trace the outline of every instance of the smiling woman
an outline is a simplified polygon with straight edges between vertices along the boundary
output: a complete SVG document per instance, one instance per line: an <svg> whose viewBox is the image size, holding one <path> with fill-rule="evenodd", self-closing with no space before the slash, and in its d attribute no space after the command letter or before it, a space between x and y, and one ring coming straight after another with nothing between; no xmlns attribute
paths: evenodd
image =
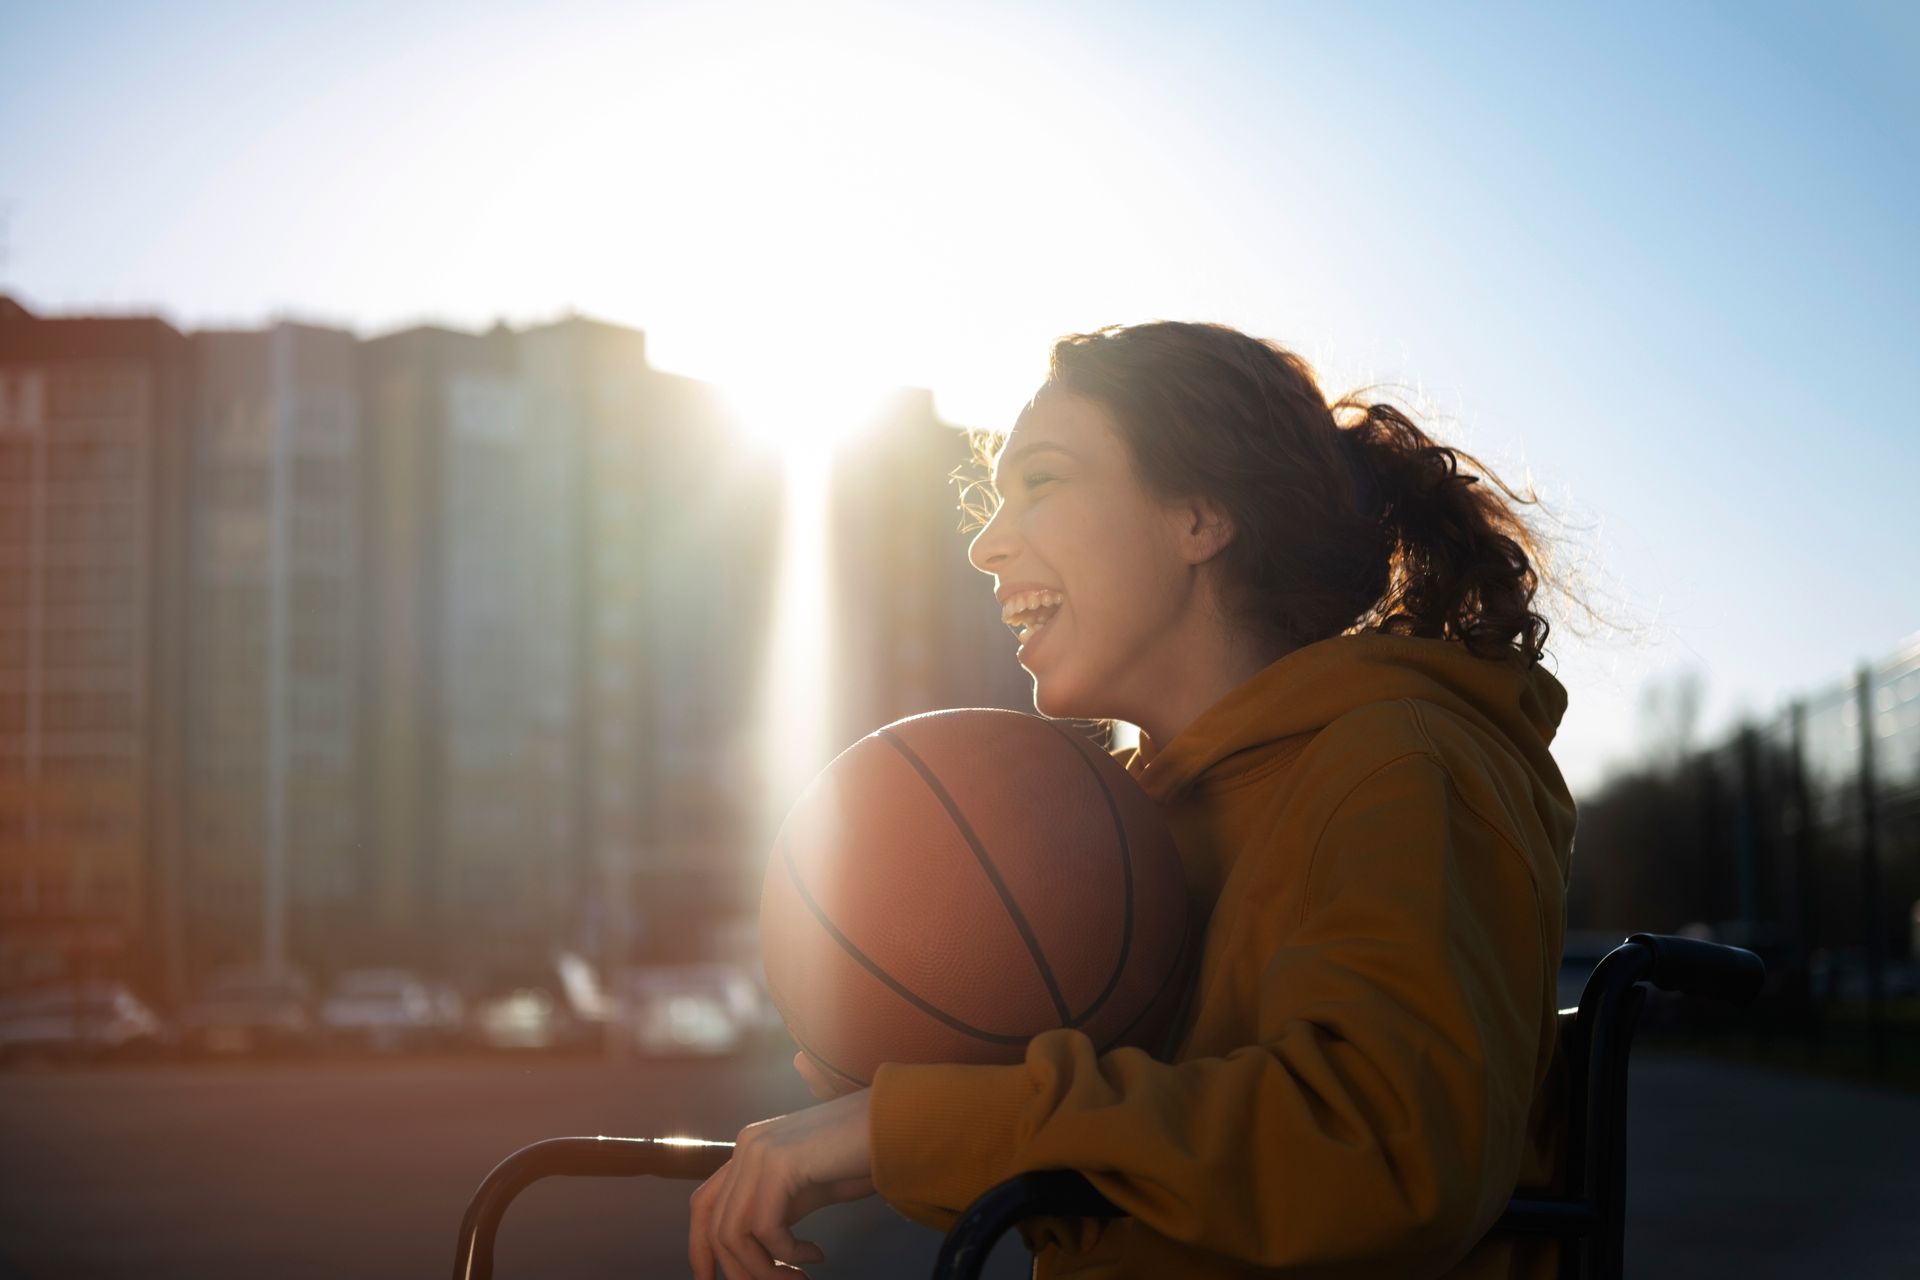
<svg viewBox="0 0 1920 1280"><path fill-rule="evenodd" d="M882 1062L867 1089L744 1130L736 1156L695 1195L690 1252L697 1276L774 1276L776 1262L820 1259L789 1227L818 1206L875 1191L907 1216L942 1229L988 1188L1031 1168L1079 1169L1127 1218L1035 1225L1036 1275L1229 1276L1270 1268L1374 1276L1545 1277L1555 1270L1552 1243L1483 1236L1515 1188L1550 1184L1563 1143L1554 982L1562 947L1574 806L1550 750L1567 695L1542 664L1548 623L1534 607L1541 546L1515 508L1529 501L1391 406L1349 398L1329 404L1299 357L1221 325L1158 323L1074 335L1055 343L1049 376L1004 439L991 440L987 517L968 554L991 577L1043 716L1130 721L1142 737L1114 755L1164 812L1179 850L1190 912L1205 923L1201 968L1166 1060L1064 1027L1033 1036L1016 1066Z"/></svg>
<svg viewBox="0 0 1920 1280"><path fill-rule="evenodd" d="M1027 407L995 470L994 489L1002 496L999 511L971 545L974 567L999 578L998 598L1016 609L1008 624L1022 624L1018 660L1035 678L1035 706L1052 717L1118 717L1166 740L1172 725L1152 705L1190 716L1216 697L1221 677L1235 685L1278 655L1266 649L1234 642L1219 664L1174 663L1219 624L1200 606L1203 577L1194 571L1220 551L1231 531L1215 514L1182 504L1162 504L1139 482L1125 440L1099 402L1050 386Z"/></svg>

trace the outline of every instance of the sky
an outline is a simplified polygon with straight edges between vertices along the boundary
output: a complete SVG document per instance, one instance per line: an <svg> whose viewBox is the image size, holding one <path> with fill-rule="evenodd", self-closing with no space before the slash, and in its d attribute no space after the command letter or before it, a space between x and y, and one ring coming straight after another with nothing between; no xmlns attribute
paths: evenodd
<svg viewBox="0 0 1920 1280"><path fill-rule="evenodd" d="M0 49L0 287L43 313L157 311L183 327L254 326L285 316L374 333L413 323L538 323L573 310L645 329L656 365L818 405L874 385L926 385L950 422L1005 427L1039 381L1054 336L1154 318L1222 321L1283 343L1312 360L1330 397L1375 384L1413 398L1433 433L1539 492L1566 579L1600 618L1563 614L1550 659L1571 700L1554 752L1578 793L1648 747L1642 691L1696 670L1705 678L1704 737L1842 679L1920 633L1920 427L1906 392L1920 349L1920 7L1903 3L1179 4L370 4L194 4L10 5Z"/></svg>

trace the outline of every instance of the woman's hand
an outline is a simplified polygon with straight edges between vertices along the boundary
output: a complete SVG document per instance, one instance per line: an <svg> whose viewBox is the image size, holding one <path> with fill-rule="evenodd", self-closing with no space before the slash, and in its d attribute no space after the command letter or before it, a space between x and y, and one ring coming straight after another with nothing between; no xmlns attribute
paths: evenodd
<svg viewBox="0 0 1920 1280"><path fill-rule="evenodd" d="M825 1261L824 1252L816 1243L795 1238L789 1226L825 1205L854 1200L874 1193L868 1125L870 1091L863 1089L821 1104L749 1126L739 1133L733 1157L692 1194L689 1257L696 1280L780 1280L801 1273L795 1263Z"/></svg>
<svg viewBox="0 0 1920 1280"><path fill-rule="evenodd" d="M795 1053L794 1066L818 1101L827 1101L864 1087L851 1080L829 1071L818 1064L803 1051Z"/></svg>

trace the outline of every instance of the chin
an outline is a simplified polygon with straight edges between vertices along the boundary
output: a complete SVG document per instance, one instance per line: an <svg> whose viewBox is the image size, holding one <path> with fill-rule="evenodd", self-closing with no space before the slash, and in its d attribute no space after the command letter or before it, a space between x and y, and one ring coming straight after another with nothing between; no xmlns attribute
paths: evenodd
<svg viewBox="0 0 1920 1280"><path fill-rule="evenodd" d="M1102 719L1105 713L1093 709L1089 700L1079 695L1069 687L1065 687L1056 679L1046 679L1036 676L1034 680L1034 705L1037 712L1046 717L1056 719Z"/></svg>

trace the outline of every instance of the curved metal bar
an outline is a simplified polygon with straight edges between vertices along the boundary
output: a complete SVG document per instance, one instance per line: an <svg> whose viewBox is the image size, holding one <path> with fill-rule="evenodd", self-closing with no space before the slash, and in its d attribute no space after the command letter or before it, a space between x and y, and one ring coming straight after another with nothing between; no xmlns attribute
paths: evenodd
<svg viewBox="0 0 1920 1280"><path fill-rule="evenodd" d="M1102 1218L1127 1216L1076 1170L1052 1169L1021 1173L993 1187L976 1200L948 1232L937 1255L933 1275L936 1280L976 1280L995 1244L1017 1221L1036 1216L1057 1216Z"/></svg>
<svg viewBox="0 0 1920 1280"><path fill-rule="evenodd" d="M1594 1117L1606 1114L1595 1107L1595 1071L1604 1078L1606 1058L1595 1052L1596 1031L1611 1047L1607 1030L1617 1023L1629 992L1647 978L1652 964L1652 949L1641 942L1624 942L1604 955L1584 986L1574 1021L1562 1045L1568 1068L1569 1097L1575 1104L1569 1107L1565 1168L1569 1171L1568 1198L1589 1197L1592 1193L1591 1163L1588 1157Z"/></svg>
<svg viewBox="0 0 1920 1280"><path fill-rule="evenodd" d="M719 1169L732 1155L734 1143L679 1138L660 1139L580 1136L551 1138L528 1145L505 1158L486 1176L471 1199L460 1226L453 1280L491 1280L495 1236L506 1207L527 1185L547 1176L584 1176L609 1177L649 1175L680 1179L704 1179Z"/></svg>
<svg viewBox="0 0 1920 1280"><path fill-rule="evenodd" d="M1765 965L1760 956L1747 949L1683 937L1642 933L1629 936L1628 942L1641 944L1653 951L1649 981L1664 991L1677 991L1691 996L1721 999L1740 1004L1751 1002L1760 992L1765 980Z"/></svg>
<svg viewBox="0 0 1920 1280"><path fill-rule="evenodd" d="M1598 1212L1591 1203L1549 1199L1514 1198L1491 1230L1513 1234L1544 1234L1563 1238L1591 1234L1600 1226Z"/></svg>

